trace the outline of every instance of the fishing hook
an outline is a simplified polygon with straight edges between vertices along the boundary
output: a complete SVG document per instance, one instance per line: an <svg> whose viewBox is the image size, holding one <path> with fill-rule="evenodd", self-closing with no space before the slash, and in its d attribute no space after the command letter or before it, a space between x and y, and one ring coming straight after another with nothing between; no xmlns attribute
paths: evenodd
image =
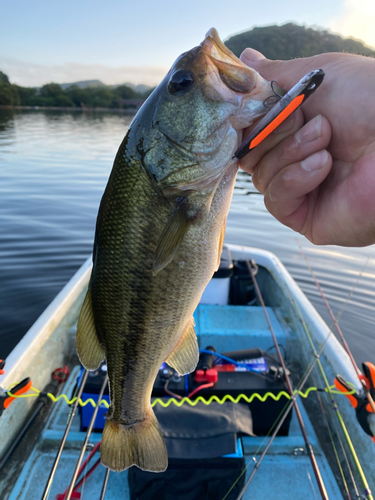
<svg viewBox="0 0 375 500"><path fill-rule="evenodd" d="M279 81L278 83L276 80L272 80L270 83L272 91L274 92L275 96L279 98L279 99L283 97L283 95L280 95L274 88L274 84L276 84L280 87Z"/></svg>

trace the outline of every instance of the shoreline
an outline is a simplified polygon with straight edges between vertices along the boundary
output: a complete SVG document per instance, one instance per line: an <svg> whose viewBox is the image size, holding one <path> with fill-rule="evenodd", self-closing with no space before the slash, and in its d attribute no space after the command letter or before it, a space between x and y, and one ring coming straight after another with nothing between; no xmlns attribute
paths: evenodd
<svg viewBox="0 0 375 500"><path fill-rule="evenodd" d="M0 110L16 110L39 111L68 111L85 112L83 113L92 112L112 112L128 114L135 114L141 107L123 108L113 108L97 107L93 108L71 107L49 106L41 107L43 106L18 106L4 105L0 105Z"/></svg>

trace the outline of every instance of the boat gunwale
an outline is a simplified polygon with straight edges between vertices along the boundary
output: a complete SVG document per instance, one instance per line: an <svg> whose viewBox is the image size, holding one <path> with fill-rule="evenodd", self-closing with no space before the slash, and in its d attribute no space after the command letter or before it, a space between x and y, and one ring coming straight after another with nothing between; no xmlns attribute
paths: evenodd
<svg viewBox="0 0 375 500"><path fill-rule="evenodd" d="M87 285L91 271L92 265L92 261L90 256L83 264L47 307L7 357L6 359L5 374L0 376L0 387L7 388L11 384L20 380L33 362L36 356L51 336L56 328Z"/></svg>

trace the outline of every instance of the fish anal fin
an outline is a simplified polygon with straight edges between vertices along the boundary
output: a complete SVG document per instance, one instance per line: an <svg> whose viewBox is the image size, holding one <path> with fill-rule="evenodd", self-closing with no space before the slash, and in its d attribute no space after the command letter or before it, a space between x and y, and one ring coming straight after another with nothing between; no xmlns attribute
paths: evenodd
<svg viewBox="0 0 375 500"><path fill-rule="evenodd" d="M102 441L100 449L101 453L101 460L103 465L114 471L122 471L134 465L145 471L158 472L162 472L166 470L168 463L168 458L165 444L157 419L151 409L149 418L135 424L125 425L118 423L107 417L103 433Z"/></svg>
<svg viewBox="0 0 375 500"><path fill-rule="evenodd" d="M196 367L199 357L199 350L194 325L194 319L192 318L181 339L173 351L166 360L166 363L177 371L181 376L192 372Z"/></svg>
<svg viewBox="0 0 375 500"><path fill-rule="evenodd" d="M76 346L78 355L81 362L84 367L89 370L94 370L98 368L105 357L105 352L98 339L95 327L92 306L90 286L87 292L83 303L78 321L77 330Z"/></svg>
<svg viewBox="0 0 375 500"><path fill-rule="evenodd" d="M218 252L217 271L219 268L221 259L221 255L223 250L224 241L226 228L226 219L225 219L222 227L219 239Z"/></svg>
<svg viewBox="0 0 375 500"><path fill-rule="evenodd" d="M186 234L191 224L193 219L189 219L186 213L186 207L185 203L180 203L173 213L163 231L157 246L154 257L153 271L155 275L172 261Z"/></svg>

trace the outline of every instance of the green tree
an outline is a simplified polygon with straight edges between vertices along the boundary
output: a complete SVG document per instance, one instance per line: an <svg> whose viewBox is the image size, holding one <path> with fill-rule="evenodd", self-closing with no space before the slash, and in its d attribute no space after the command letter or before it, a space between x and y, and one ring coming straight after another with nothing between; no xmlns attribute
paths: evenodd
<svg viewBox="0 0 375 500"><path fill-rule="evenodd" d="M72 85L65 90L65 95L73 102L76 107L81 107L89 106L87 97L87 93L85 91L86 89L81 88L76 85Z"/></svg>
<svg viewBox="0 0 375 500"><path fill-rule="evenodd" d="M39 92L41 97L54 98L59 97L57 96L63 95L63 90L59 84L55 83L50 83L41 87L40 92Z"/></svg>
<svg viewBox="0 0 375 500"><path fill-rule="evenodd" d="M111 90L107 87L92 87L86 89L91 96L92 107L112 107L113 96Z"/></svg>
<svg viewBox="0 0 375 500"><path fill-rule="evenodd" d="M12 94L10 85L7 85L0 83L0 105L13 105L13 94Z"/></svg>
<svg viewBox="0 0 375 500"><path fill-rule="evenodd" d="M35 105L46 106L69 107L74 107L74 103L64 92L60 85L56 83L50 83L41 87L39 95L32 99L32 102L37 102L40 104L33 104Z"/></svg>
<svg viewBox="0 0 375 500"><path fill-rule="evenodd" d="M249 31L230 37L225 43L238 57L246 47L250 47L262 52L268 59L281 59L285 60L300 57L307 57L322 53L331 52L346 52L368 56L375 56L375 51L365 45L359 41L349 38L344 38L338 35L331 34L326 30L318 30L290 23L279 26L256 27Z"/></svg>
<svg viewBox="0 0 375 500"><path fill-rule="evenodd" d="M11 84L7 75L0 71L0 105L7 105L5 106L20 105L20 98L18 94L16 86Z"/></svg>
<svg viewBox="0 0 375 500"><path fill-rule="evenodd" d="M127 86L123 85L121 85L113 89L114 98L121 99L135 99L139 98L139 96L135 90Z"/></svg>
<svg viewBox="0 0 375 500"><path fill-rule="evenodd" d="M35 88L24 87L16 85L13 85L16 89L20 99L20 103L22 106L26 106L30 105L30 100L35 96L37 92Z"/></svg>
<svg viewBox="0 0 375 500"><path fill-rule="evenodd" d="M0 82L7 84L10 84L9 79L7 75L1 71L0 72Z"/></svg>

